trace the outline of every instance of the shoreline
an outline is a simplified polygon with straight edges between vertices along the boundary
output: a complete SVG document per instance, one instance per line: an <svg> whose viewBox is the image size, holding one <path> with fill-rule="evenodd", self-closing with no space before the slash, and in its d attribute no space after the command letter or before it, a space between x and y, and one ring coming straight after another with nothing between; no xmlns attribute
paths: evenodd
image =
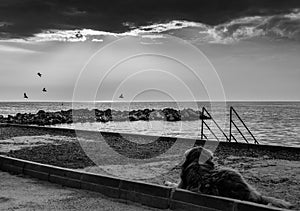
<svg viewBox="0 0 300 211"><path fill-rule="evenodd" d="M178 146L159 156L155 156L155 153L159 153L164 147L168 148L169 146L167 142L172 143L172 139L163 139L155 145L148 145L155 140L148 136L130 135L124 136L136 144L135 151L145 154L148 147L152 146L150 152L154 153L152 158L143 159L143 156L136 160L129 157L133 154L126 147L127 142L123 140L114 133L103 133L107 140L111 145L99 138L99 133L93 132L82 132L79 136L71 130L48 129L43 127L19 127L7 126L1 128L0 139L0 150L4 146L3 142L13 141L17 138L20 142L22 147L14 151L3 153L9 156L32 161L91 172L149 182L162 185L164 181L178 182L180 173L178 169L172 170L182 159L183 153L192 144L186 142L187 139L177 143ZM300 195L300 156L299 149L280 147L275 147L275 152L271 147L263 149L258 145L251 146L251 149L244 144L226 144L223 143L218 145L214 153L216 158L217 166L233 168L239 171L251 185L257 188L257 190L265 195L284 199L291 202L296 205L296 209L300 209L300 202L298 202ZM110 147L119 147L120 152L124 152L122 157ZM28 144L31 140L37 140L32 145ZM100 156L92 157L95 152ZM207 146L215 148L212 144ZM86 152L87 147L90 151ZM34 145L39 142L38 146Z"/></svg>
<svg viewBox="0 0 300 211"><path fill-rule="evenodd" d="M234 106L246 124L261 144L270 144L297 147L300 147L299 125L297 121L299 114L299 104L291 102L292 103L272 101L274 103L251 101L243 102L231 101L226 104L228 113L229 106ZM169 121L162 120L136 121L129 121L129 115L125 114L119 117L123 116L125 121L111 121L106 122L96 121L97 118L94 112L86 112L92 115L87 115L81 120L74 120L74 123L65 123L59 124L61 120L55 118L43 120L38 124L45 124L57 122L57 124L51 124L54 127L77 128L118 132L120 131L128 133L133 133L137 132L141 134L150 135L161 134L161 135L192 138L199 138L201 134L199 128L201 129L201 120L183 121ZM73 106L69 104L62 106L59 102L49 103L45 102L44 104L35 103L29 104L8 104L4 106L2 112L4 116L11 115L15 115L18 113L29 113L36 114L39 110L43 110L47 113L54 113L62 111L67 111L71 109L86 111L96 111L98 108L100 112L109 109L123 111L142 110L147 108L152 109L158 109L171 108L180 109L167 102L162 103L156 102L150 103L132 103L129 109L125 102L112 106L108 103L98 103L92 105L86 104L80 104ZM228 122L229 118L222 109L223 107L218 104L215 108L216 110L212 114L225 132L227 134L229 134ZM182 104L181 111L185 108L192 108L196 111L199 110L187 101ZM199 107L202 106L209 108L211 104L207 104L199 102ZM234 129L232 133L242 140L237 130ZM218 130L212 123L214 132L218 133ZM217 136L222 139L224 138L220 132ZM214 138L207 130L209 138ZM73 121L72 118L65 119L70 122ZM241 126L242 131L248 133ZM87 117L92 116L91 121ZM166 131L160 128L166 127ZM113 118L113 120L117 120L119 118Z"/></svg>

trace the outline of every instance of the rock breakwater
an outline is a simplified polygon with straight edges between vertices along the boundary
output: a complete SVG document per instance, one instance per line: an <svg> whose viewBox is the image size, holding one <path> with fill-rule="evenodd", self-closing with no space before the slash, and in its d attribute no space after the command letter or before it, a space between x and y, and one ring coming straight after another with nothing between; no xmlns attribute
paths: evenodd
<svg viewBox="0 0 300 211"><path fill-rule="evenodd" d="M209 119L209 117L203 115L201 111L196 111L192 109L188 109L178 110L171 108L166 108L162 109L143 109L128 111L123 111L108 109L104 110L92 109L93 110L85 109L74 109L64 110L53 112L48 112L41 110L34 114L30 113L18 113L15 115L9 115L6 117L0 115L0 123L28 124L41 125L67 124L79 122L98 122L121 121L149 121L153 120L162 121L190 121L202 119Z"/></svg>

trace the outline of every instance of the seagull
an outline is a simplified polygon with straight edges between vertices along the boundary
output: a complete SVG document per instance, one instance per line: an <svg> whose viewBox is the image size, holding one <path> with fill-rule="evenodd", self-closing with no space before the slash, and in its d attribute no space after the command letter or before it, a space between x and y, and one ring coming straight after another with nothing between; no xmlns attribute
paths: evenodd
<svg viewBox="0 0 300 211"><path fill-rule="evenodd" d="M42 77L42 74L39 72L36 74L40 77Z"/></svg>
<svg viewBox="0 0 300 211"><path fill-rule="evenodd" d="M78 31L75 36L77 36L75 37L79 39L83 37L83 35L79 32L81 31Z"/></svg>
<svg viewBox="0 0 300 211"><path fill-rule="evenodd" d="M43 88L42 92L43 90L43 92L47 92L46 88Z"/></svg>
<svg viewBox="0 0 300 211"><path fill-rule="evenodd" d="M27 99L28 99L28 97L26 93L24 93L24 98Z"/></svg>
<svg viewBox="0 0 300 211"><path fill-rule="evenodd" d="M118 97L120 98L124 98L123 94L122 94Z"/></svg>

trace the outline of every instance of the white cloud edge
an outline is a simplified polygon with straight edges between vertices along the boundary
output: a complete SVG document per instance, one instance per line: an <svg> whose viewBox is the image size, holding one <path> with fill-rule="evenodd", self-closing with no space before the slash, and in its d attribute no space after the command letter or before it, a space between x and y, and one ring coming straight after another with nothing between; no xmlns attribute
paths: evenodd
<svg viewBox="0 0 300 211"><path fill-rule="evenodd" d="M292 12L284 15L264 16L252 16L235 19L228 22L215 26L211 26L204 24L195 22L187 21L174 20L167 23L161 23L142 26L135 28L131 26L132 29L126 32L120 33L116 33L89 29L73 30L46 30L36 34L34 36L24 39L19 39L3 40L1 41L24 42L45 42L49 41L68 42L82 42L86 41L97 42L103 42L106 36L122 37L127 36L139 36L155 40L163 38L166 33L170 35L178 30L186 28L195 28L201 36L188 40L192 42L201 42L225 44L232 43L241 40L259 36L265 36L269 33L272 33L280 37L292 38L298 35L296 30L295 34L286 30L279 22L271 28L263 29L272 19L273 18L279 17L288 21L295 21L300 23L300 9L296 9ZM76 33L80 32L81 37L76 37ZM300 35L300 29L299 31L299 37Z"/></svg>

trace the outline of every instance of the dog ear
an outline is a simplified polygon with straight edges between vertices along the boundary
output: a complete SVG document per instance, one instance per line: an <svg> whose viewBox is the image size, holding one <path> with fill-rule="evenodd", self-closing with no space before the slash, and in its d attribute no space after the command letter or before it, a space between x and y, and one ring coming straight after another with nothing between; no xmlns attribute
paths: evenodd
<svg viewBox="0 0 300 211"><path fill-rule="evenodd" d="M185 160L183 164L182 165L182 169L184 169L190 164L195 161L198 162L200 156L201 150L200 151L198 147L195 147L190 149L185 152Z"/></svg>
<svg viewBox="0 0 300 211"><path fill-rule="evenodd" d="M209 150L204 148L201 148L201 153L199 157L199 164L203 164L207 162L212 162L213 157L213 153Z"/></svg>

